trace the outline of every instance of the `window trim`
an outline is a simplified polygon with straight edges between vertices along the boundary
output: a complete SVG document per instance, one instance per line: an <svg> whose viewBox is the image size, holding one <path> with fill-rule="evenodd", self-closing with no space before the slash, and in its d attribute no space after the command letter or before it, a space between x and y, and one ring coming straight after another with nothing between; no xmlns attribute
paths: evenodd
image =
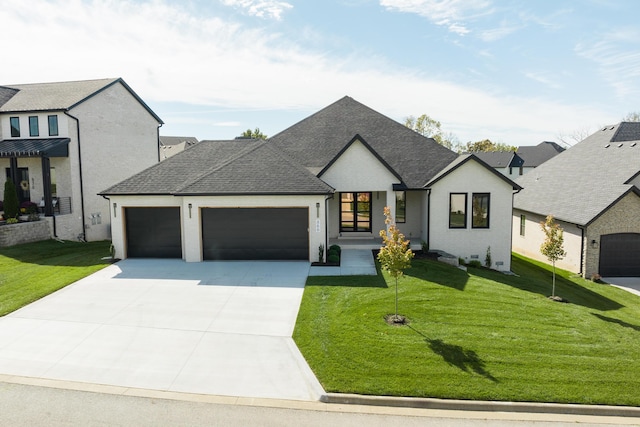
<svg viewBox="0 0 640 427"><path fill-rule="evenodd" d="M449 195L449 229L467 229L467 213L468 193L460 193L450 192ZM463 225L459 226L453 225L452 220L452 200L453 196L464 196L464 200Z"/></svg>
<svg viewBox="0 0 640 427"><path fill-rule="evenodd" d="M473 229L490 229L490 193L486 192L481 193L472 193L472 213L471 224ZM486 225L476 225L474 219L475 216L473 211L474 209L474 201L476 197L486 197L487 202L486 211Z"/></svg>
<svg viewBox="0 0 640 427"><path fill-rule="evenodd" d="M20 118L18 117L10 117L10 131L11 137L20 137L21 132L20 131Z"/></svg>
<svg viewBox="0 0 640 427"><path fill-rule="evenodd" d="M32 137L38 137L39 135L39 120L38 116L29 116L28 118L29 130L29 136Z"/></svg>
<svg viewBox="0 0 640 427"><path fill-rule="evenodd" d="M59 136L58 120L58 116L56 115L48 115L48 130L49 136ZM52 123L55 123L55 132L52 132ZM54 120L51 119L56 119Z"/></svg>
<svg viewBox="0 0 640 427"><path fill-rule="evenodd" d="M395 219L396 223L406 223L406 208L407 196L406 191L396 191L395 194L396 201L395 204L396 213L396 217ZM399 206L399 201L402 202L402 217L400 216L398 212L400 211ZM398 196L402 194L402 198L399 200Z"/></svg>
<svg viewBox="0 0 640 427"><path fill-rule="evenodd" d="M340 199L339 218L339 232L372 232L372 205L373 203L372 192L340 192L339 195ZM358 200L358 194L368 194L369 215L369 219L367 223L367 229L363 230L358 229L358 206L357 208ZM343 203L342 199L344 194L351 194L353 197L353 211L343 211L342 207ZM353 212L353 227L343 227L343 212Z"/></svg>
<svg viewBox="0 0 640 427"><path fill-rule="evenodd" d="M520 216L520 236L525 236L526 226L526 215L522 214Z"/></svg>

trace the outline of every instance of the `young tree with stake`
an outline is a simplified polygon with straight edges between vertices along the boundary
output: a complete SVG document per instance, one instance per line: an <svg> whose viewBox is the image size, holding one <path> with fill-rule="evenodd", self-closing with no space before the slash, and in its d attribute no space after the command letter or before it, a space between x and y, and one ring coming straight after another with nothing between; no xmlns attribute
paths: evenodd
<svg viewBox="0 0 640 427"><path fill-rule="evenodd" d="M403 275L403 271L411 266L411 259L415 256L409 246L409 242L396 226L391 215L389 207L385 207L384 210L386 229L379 232L383 240L383 244L377 257L383 269L387 271L391 276L395 278L395 314L393 319L394 323L403 323L403 318L398 315L398 278Z"/></svg>
<svg viewBox="0 0 640 427"><path fill-rule="evenodd" d="M552 294L551 298L555 300L555 263L566 256L566 252L563 248L563 230L554 220L553 215L548 215L545 222L540 223L542 229L546 236L544 241L540 248L541 253L552 263L553 270L552 289Z"/></svg>

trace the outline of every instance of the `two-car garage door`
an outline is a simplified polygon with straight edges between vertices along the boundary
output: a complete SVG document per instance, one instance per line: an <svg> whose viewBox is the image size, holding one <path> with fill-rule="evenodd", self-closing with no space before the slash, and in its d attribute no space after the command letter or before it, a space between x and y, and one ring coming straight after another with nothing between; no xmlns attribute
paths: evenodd
<svg viewBox="0 0 640 427"><path fill-rule="evenodd" d="M288 208L201 208L201 224L203 260L309 260L308 208ZM125 209L128 257L163 258L182 258L182 244L180 207L137 207Z"/></svg>
<svg viewBox="0 0 640 427"><path fill-rule="evenodd" d="M202 228L203 260L309 260L308 208L205 208L201 210Z"/></svg>

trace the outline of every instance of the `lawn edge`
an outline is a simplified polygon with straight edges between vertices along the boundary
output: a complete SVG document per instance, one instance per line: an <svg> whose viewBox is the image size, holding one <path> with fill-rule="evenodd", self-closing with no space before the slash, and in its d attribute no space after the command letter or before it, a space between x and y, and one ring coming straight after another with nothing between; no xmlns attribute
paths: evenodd
<svg viewBox="0 0 640 427"><path fill-rule="evenodd" d="M339 393L325 393L319 398L322 403L335 404L402 407L410 408L493 412L513 412L559 414L572 415L628 417L640 418L640 407L600 405L547 403L527 402L492 401L482 401L447 399L403 397L366 395Z"/></svg>

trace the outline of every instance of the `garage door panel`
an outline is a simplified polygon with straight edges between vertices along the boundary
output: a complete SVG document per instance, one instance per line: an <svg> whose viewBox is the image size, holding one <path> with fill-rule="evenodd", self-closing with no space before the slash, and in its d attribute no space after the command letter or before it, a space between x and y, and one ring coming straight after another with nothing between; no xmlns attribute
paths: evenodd
<svg viewBox="0 0 640 427"><path fill-rule="evenodd" d="M599 268L601 276L618 277L635 277L640 276L640 233L620 233L600 236L600 264Z"/></svg>
<svg viewBox="0 0 640 427"><path fill-rule="evenodd" d="M125 208L127 243L127 256L142 258L182 258L182 252L180 218L180 209L176 207L165 207L153 208Z"/></svg>
<svg viewBox="0 0 640 427"><path fill-rule="evenodd" d="M202 210L203 259L208 260L264 260L291 259L308 260L308 208L207 208Z"/></svg>

